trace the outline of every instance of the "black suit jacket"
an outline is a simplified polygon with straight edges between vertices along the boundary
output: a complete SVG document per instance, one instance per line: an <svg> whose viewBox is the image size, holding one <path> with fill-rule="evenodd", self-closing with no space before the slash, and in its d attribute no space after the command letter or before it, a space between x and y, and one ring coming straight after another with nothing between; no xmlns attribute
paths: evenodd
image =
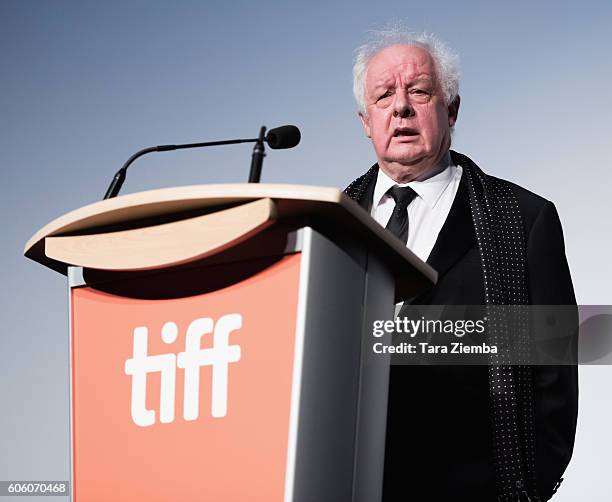
<svg viewBox="0 0 612 502"><path fill-rule="evenodd" d="M385 466L384 501L416 500L421 501L496 500L494 468L491 450L491 428L489 417L487 366L392 366L391 373ZM439 274L437 285L411 301L418 304L447 305L484 305L484 290L482 266L470 210L468 190L464 172L453 204L427 261ZM534 368L537 472L539 496L547 501L569 462L573 448L577 416L577 367L541 366ZM512 183L502 181L510 186L516 195L524 221L530 299L532 304L551 305L576 305L575 297L565 254L561 226L555 207L551 202ZM372 176L359 202L368 212L371 208L376 176Z"/></svg>

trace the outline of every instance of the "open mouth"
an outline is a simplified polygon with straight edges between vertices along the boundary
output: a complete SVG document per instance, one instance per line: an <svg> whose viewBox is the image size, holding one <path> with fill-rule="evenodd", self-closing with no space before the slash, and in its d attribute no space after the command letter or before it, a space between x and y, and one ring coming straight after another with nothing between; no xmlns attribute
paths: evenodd
<svg viewBox="0 0 612 502"><path fill-rule="evenodd" d="M399 137L406 136L404 137L415 136L419 134L416 130L409 128L396 128L394 132L393 137Z"/></svg>

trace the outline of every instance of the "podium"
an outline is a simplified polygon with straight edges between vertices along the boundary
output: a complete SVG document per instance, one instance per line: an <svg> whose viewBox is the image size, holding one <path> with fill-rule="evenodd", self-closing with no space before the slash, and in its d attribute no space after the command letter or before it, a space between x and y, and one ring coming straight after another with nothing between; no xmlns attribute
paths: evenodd
<svg viewBox="0 0 612 502"><path fill-rule="evenodd" d="M131 194L91 204L60 217L39 230L26 245L24 255L68 277L70 310L71 498L75 501L286 501L377 501L382 497L389 358L372 352L372 324L376 320L393 318L394 301L412 297L435 282L437 274L344 194L333 188L264 184L228 184L170 188Z"/></svg>

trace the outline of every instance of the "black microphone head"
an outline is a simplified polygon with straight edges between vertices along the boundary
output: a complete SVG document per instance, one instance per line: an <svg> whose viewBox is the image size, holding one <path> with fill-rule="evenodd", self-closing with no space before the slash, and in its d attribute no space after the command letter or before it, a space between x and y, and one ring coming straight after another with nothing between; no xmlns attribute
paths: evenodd
<svg viewBox="0 0 612 502"><path fill-rule="evenodd" d="M271 149L285 149L294 147L300 142L301 136L300 130L295 125L285 125L269 130L265 139Z"/></svg>

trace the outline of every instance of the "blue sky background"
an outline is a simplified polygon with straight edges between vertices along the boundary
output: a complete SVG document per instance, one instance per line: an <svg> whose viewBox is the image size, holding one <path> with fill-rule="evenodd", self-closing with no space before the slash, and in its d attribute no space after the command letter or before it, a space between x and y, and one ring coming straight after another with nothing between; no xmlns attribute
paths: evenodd
<svg viewBox="0 0 612 502"><path fill-rule="evenodd" d="M374 162L373 151L358 122L351 91L352 50L364 40L366 30L400 18L414 29L436 32L459 52L462 61L461 108L453 148L471 156L487 172L511 180L556 202L564 227L568 257L580 304L612 304L609 284L612 280L610 222L612 217L609 109L611 100L612 4L602 1L498 2L398 1L374 2L66 1L0 0L0 157L4 279L0 293L3 330L0 339L0 479L68 479L67 304L65 278L21 257L24 243L38 228L63 213L101 198L113 174L132 152L149 145L254 136L260 127L294 123L302 129L303 142L294 150L268 152L262 181L344 186ZM603 466L612 443L607 427L612 411L603 396L612 381L612 368L582 368L581 413L575 456L557 500L608 500L607 473ZM246 181L252 147L242 146L157 154L139 159L130 171L123 193L158 187L202 183Z"/></svg>

